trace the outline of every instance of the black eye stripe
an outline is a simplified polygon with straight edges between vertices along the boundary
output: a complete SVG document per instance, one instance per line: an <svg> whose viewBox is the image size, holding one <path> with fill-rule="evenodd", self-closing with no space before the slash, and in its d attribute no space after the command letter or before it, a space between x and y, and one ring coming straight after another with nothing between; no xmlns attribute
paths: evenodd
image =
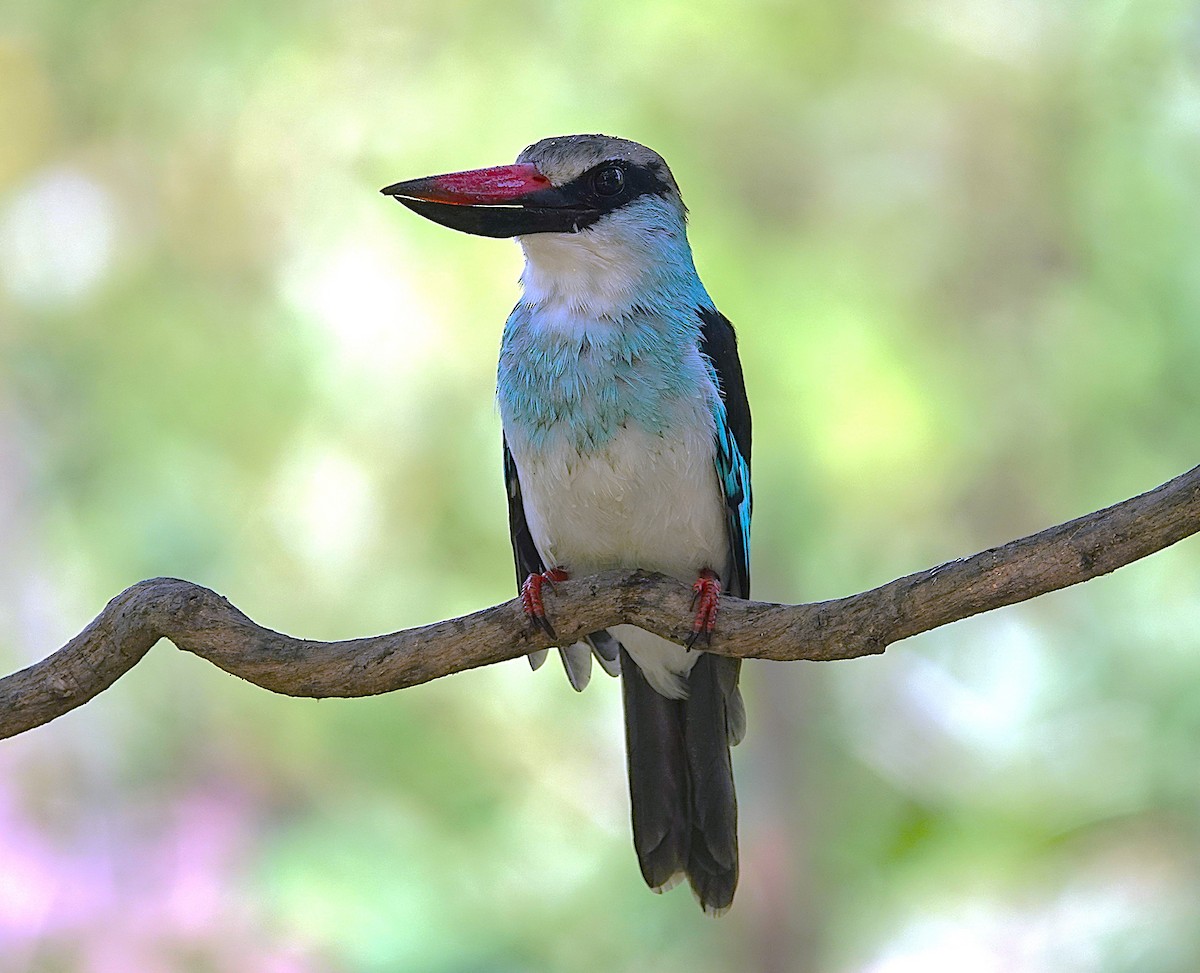
<svg viewBox="0 0 1200 973"><path fill-rule="evenodd" d="M637 165L619 160L609 160L592 167L571 181L561 186L559 191L571 200L603 213L611 211L625 205L646 194L665 196L671 191L671 187L655 168L647 165ZM617 167L623 175L623 185L616 193L606 194L597 191L596 181L604 171Z"/></svg>

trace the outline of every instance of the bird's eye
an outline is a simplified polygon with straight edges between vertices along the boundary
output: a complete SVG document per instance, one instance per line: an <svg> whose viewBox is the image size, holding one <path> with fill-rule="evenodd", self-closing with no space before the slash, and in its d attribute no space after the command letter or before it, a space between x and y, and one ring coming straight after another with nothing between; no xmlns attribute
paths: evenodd
<svg viewBox="0 0 1200 973"><path fill-rule="evenodd" d="M593 177L592 182L594 191L601 196L614 196L621 192L624 187L625 179L623 170L619 167L615 166L606 166L598 170Z"/></svg>

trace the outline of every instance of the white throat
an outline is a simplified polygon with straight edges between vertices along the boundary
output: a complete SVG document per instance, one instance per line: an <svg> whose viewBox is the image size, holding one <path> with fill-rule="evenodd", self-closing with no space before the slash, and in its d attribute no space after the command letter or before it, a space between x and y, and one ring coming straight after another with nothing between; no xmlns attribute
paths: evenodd
<svg viewBox="0 0 1200 973"><path fill-rule="evenodd" d="M521 280L525 291L524 303L537 306L542 313L601 319L619 317L635 306L667 305L682 293L699 287L690 251L681 208L658 197L646 196L607 216L581 232L569 234L547 233L518 237L527 261Z"/></svg>
<svg viewBox="0 0 1200 973"><path fill-rule="evenodd" d="M519 238L527 262L521 278L525 302L537 305L546 313L572 314L603 318L617 315L636 304L648 277L645 255L612 238L613 234L600 229L574 234L537 234Z"/></svg>

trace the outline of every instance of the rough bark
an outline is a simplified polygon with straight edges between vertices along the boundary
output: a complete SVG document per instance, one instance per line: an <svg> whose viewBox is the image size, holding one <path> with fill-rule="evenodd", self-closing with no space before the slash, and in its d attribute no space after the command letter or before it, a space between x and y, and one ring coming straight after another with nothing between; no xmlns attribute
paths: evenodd
<svg viewBox="0 0 1200 973"><path fill-rule="evenodd" d="M139 582L115 597L81 633L45 660L0 680L0 737L11 736L43 724L90 700L132 667L161 638L271 692L303 697L362 696L394 691L456 672L514 658L549 644L549 637L526 622L518 599L466 616L389 634L337 642L296 639L259 626L219 594L184 580L161 578ZM737 656L781 660L839 660L880 653L891 643L972 615L1025 600L1106 574L1200 531L1200 470L1199 466L1145 494L1008 544L915 573L853 596L813 604L780 605L723 598L711 651ZM679 642L689 634L691 592L687 586L658 574L611 572L559 584L546 600L560 639L564 644L611 624L632 623Z"/></svg>

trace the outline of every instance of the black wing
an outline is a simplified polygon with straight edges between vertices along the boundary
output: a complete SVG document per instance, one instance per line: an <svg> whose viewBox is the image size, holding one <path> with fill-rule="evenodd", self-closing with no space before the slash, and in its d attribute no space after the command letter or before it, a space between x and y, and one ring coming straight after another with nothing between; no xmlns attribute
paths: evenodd
<svg viewBox="0 0 1200 973"><path fill-rule="evenodd" d="M730 593L748 599L750 592L749 556L750 552L749 536L752 507L752 495L750 479L751 441L751 416L733 328L730 322L715 309L701 308L698 312L701 323L701 350L712 366L718 383L723 409L717 416L716 466L726 505L732 577L723 580Z"/></svg>
<svg viewBox="0 0 1200 973"><path fill-rule="evenodd" d="M504 472L508 507L510 534L514 555L518 591L530 575L543 572L545 568L534 544L526 519L516 466L505 437L503 443Z"/></svg>

